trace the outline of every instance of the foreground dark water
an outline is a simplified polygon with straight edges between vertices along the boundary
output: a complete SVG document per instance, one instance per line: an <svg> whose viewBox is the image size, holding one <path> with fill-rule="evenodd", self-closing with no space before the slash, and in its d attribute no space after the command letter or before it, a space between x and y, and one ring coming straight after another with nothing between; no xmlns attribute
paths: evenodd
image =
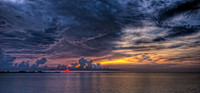
<svg viewBox="0 0 200 93"><path fill-rule="evenodd" d="M4 73L0 74L0 93L200 93L200 77L199 73Z"/></svg>

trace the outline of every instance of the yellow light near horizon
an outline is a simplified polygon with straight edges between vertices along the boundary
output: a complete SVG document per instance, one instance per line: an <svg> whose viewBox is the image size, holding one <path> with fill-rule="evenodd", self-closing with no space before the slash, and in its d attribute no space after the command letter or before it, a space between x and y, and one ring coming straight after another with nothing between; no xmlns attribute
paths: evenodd
<svg viewBox="0 0 200 93"><path fill-rule="evenodd" d="M137 61L134 59L130 57L126 58L123 58L109 61L99 62L103 65L113 65L126 64L137 64Z"/></svg>

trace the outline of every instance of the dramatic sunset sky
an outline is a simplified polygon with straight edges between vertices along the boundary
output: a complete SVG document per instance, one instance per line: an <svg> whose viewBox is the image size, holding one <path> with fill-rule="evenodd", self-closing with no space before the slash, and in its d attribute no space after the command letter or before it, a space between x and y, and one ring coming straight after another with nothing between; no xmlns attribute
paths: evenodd
<svg viewBox="0 0 200 93"><path fill-rule="evenodd" d="M85 58L89 60L93 60L95 62L100 62L103 66L111 68L122 69L133 71L200 71L200 0L0 0L0 69L10 69L15 63L19 64L24 61L30 64L41 64L46 65L49 67L55 67L59 64L69 64L77 62L81 58Z"/></svg>

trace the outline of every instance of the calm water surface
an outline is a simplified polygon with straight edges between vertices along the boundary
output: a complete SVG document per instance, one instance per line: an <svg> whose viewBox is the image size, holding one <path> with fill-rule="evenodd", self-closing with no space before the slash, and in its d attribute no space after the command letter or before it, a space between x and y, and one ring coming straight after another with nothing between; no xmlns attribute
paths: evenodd
<svg viewBox="0 0 200 93"><path fill-rule="evenodd" d="M200 93L200 77L199 73L4 73L0 74L0 93Z"/></svg>

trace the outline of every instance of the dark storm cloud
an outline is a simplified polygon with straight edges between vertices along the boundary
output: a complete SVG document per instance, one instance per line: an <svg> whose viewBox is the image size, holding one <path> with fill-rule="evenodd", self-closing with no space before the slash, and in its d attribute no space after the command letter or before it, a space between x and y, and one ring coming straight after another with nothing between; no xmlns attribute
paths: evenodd
<svg viewBox="0 0 200 93"><path fill-rule="evenodd" d="M140 38L144 32L133 32L133 33L132 37L137 37L140 39L136 40L130 42L134 42L134 44L144 44L160 42L167 41L169 37L170 38L182 37L192 35L196 33L199 33L199 21L196 23L192 21L194 21L199 19L199 9L200 9L198 0L187 0L189 1L179 0L170 1L156 0L158 1L153 0L145 1L147 0L143 0L141 1L133 1L128 3L127 6L126 11L131 10L130 12L126 12L123 14L124 18L122 16L122 20L125 21L127 18L127 22L124 22L124 24L131 25L133 30L134 29L138 27L138 26L142 28L143 27L147 27L152 26L157 27L161 30L155 31L150 32L152 33L147 33L156 36L156 38L152 38L142 39ZM163 36L159 36L158 34L160 33L165 33L165 35ZM134 33L140 34L138 35L140 36L135 36L135 34ZM142 1L143 5L139 3L141 3ZM144 10L142 12L141 8L142 9ZM174 21L174 20L178 20L179 21ZM185 17L180 17L183 16ZM192 19L195 18L197 19ZM189 21L184 21L187 20Z"/></svg>
<svg viewBox="0 0 200 93"><path fill-rule="evenodd" d="M1 46L2 47L13 49L34 49L38 50L40 49L44 49L44 46L39 47L39 45L48 45L53 44L57 41L55 36L54 36L47 34L42 33L44 32L36 31L27 31L27 33L18 31L14 31L10 32L1 32L1 35L0 36L2 36L0 41L1 43L0 47ZM8 47L5 47L6 46Z"/></svg>
<svg viewBox="0 0 200 93"><path fill-rule="evenodd" d="M38 51L47 47L49 47L45 45L52 45L59 41L58 39L61 28L66 27L70 27L69 31L64 32L62 38L71 45L65 45L68 46L75 46L70 50L79 51L81 55L91 55L101 53L101 49L112 51L108 48L113 46L111 42L119 38L120 26L116 23L116 19L115 15L120 11L117 1L89 1L82 0L78 1L38 1L28 1L24 2L25 5L22 4L21 8L16 11L11 10L20 6L7 3L2 8L4 18L10 22L9 24L14 24L13 21L18 22L19 23L11 27L16 27L22 29L19 31L13 31L13 29L8 27L2 30L2 47L8 46L5 48L13 48L34 49L34 51L30 50L22 51L16 51L16 53L33 53L38 50ZM29 15L31 18L27 20L30 23L25 24L27 27L22 26L24 23L20 23L22 19L26 19ZM8 13L7 11L3 10L3 8L7 8L7 5L11 7L10 11L14 11ZM44 4L46 2L47 6L36 7L37 4ZM17 17L12 17L17 15L13 14L15 13L20 16ZM18 35L15 33L23 33L23 35ZM50 51L58 51L52 48ZM40 27L41 22L42 24L45 27ZM8 18L4 17L9 14ZM33 21L33 25L29 24ZM14 21L7 19L10 18L9 17ZM48 20L48 24L45 24ZM32 26L34 26L30 28L26 28ZM40 28L32 28L34 27L38 27ZM4 31L8 29L10 31ZM33 10L35 9L39 12ZM45 52L40 53L46 53ZM49 17L49 22L48 19Z"/></svg>
<svg viewBox="0 0 200 93"><path fill-rule="evenodd" d="M104 50L111 51L113 46L116 46L112 42L118 40L121 34L121 28L126 25L139 26L143 26L143 21L147 21L154 22L153 19L155 15L148 13L148 11L155 11L160 9L158 8L164 9L167 7L169 7L164 13L171 11L179 10L183 12L192 8L187 8L182 10L178 8L188 4L195 4L194 1L178 4L175 0L176 4L170 4L174 2L154 1L127 1L123 1L127 3L123 3L118 1L109 1L101 0L91 1L87 0L73 1L52 1L26 1L19 9L15 9L20 6L7 3L1 7L1 11L5 14L1 14L2 19L6 19L9 23L6 21L2 21L2 24L9 24L13 24L12 27L15 27L23 29L23 31L13 31L10 28L9 31L3 31L8 29L3 29L1 34L3 38L1 42L6 43L9 48L28 48L43 49L44 46L40 45L50 45L58 41L57 35L61 29L65 26L71 28L64 32L64 36L65 40L73 46L76 46L71 50L80 51L80 55L89 55L101 53L100 51L104 49ZM196 32L196 30L192 29L177 28L173 27L172 29L166 37L170 37L183 35L187 35L191 33ZM155 38L153 41L142 39L135 41L135 44L146 43L151 43L155 41L164 41L164 38ZM28 29L24 27L19 27L24 24L28 26L41 27L38 29ZM33 16L26 21L30 21L29 23L25 23L21 22L21 19L25 20L29 16ZM143 6L142 7L142 3L149 5L150 10ZM12 8L8 10L13 12L7 12L6 9L9 5ZM47 5L37 7L37 4L45 4ZM12 22L15 21L19 23L17 25ZM172 8L177 6L177 9L173 10L175 8ZM12 47L14 43L17 46ZM85 49L90 52L84 52ZM41 23L44 27L39 26ZM14 20L9 20L9 17ZM137 36L141 34L138 32ZM199 8L195 8L196 11ZM162 17L162 14L158 15ZM50 51L56 51L55 49ZM34 9L37 10L39 11L34 11ZM175 5L171 7L170 5ZM33 23L34 25L29 24ZM42 47L38 47L39 45ZM45 23L50 22L47 24ZM191 30L193 31L187 31Z"/></svg>
<svg viewBox="0 0 200 93"><path fill-rule="evenodd" d="M199 9L200 7L200 1L198 0L186 0L184 1L180 1L175 4L176 5L168 8L162 9L164 10L160 13L159 17L160 15L160 20L162 21L163 20L167 20L167 19L180 14L182 13L195 11Z"/></svg>
<svg viewBox="0 0 200 93"><path fill-rule="evenodd" d="M6 27L7 22L2 20L0 22L0 26L2 29L5 25Z"/></svg>
<svg viewBox="0 0 200 93"><path fill-rule="evenodd" d="M157 37L153 39L153 42L160 42L165 41L165 38L161 37Z"/></svg>
<svg viewBox="0 0 200 93"><path fill-rule="evenodd" d="M185 36L197 33L198 31L199 33L200 28L194 28L190 27L192 28L180 27L174 27L169 31L167 36L164 37L169 38L182 36Z"/></svg>
<svg viewBox="0 0 200 93"><path fill-rule="evenodd" d="M112 42L118 39L120 35L120 27L116 22L116 18L117 12L118 14L120 10L118 5L120 5L115 1L103 1L105 0L89 1L82 0L78 1L62 1L58 2L63 4L59 6L56 6L56 12L62 16L72 16L77 23L72 26L71 27L65 35L67 35L66 36L65 40L72 45L75 46L73 50L79 53L78 55L87 56L91 56L107 54L111 49L114 45ZM101 51L104 50L106 51Z"/></svg>
<svg viewBox="0 0 200 93"><path fill-rule="evenodd" d="M199 21L198 21L200 13L199 8L199 0L186 0L188 1L180 0L47 0L23 0L19 2L14 2L11 0L0 1L0 45L5 51L5 53L11 54L19 54L21 58L25 53L33 56L40 54L51 57L51 59L58 58L77 58L81 56L88 57L101 57L107 55L121 55L111 52L114 50L132 49L134 51L143 51L158 50L181 47L181 45L168 46L162 45L150 45L153 44L162 44L171 40L176 40L180 37L185 37L194 35L199 33ZM116 48L118 46L117 41L128 42L134 46ZM147 28L149 31L148 27L153 27L157 28L150 32L140 31L135 31L136 28ZM132 28L132 34L124 34L123 28ZM121 41L123 37L132 37L125 41ZM144 59L148 59L148 57L144 55ZM151 34L153 36L146 37ZM197 38L193 40L200 40Z"/></svg>

